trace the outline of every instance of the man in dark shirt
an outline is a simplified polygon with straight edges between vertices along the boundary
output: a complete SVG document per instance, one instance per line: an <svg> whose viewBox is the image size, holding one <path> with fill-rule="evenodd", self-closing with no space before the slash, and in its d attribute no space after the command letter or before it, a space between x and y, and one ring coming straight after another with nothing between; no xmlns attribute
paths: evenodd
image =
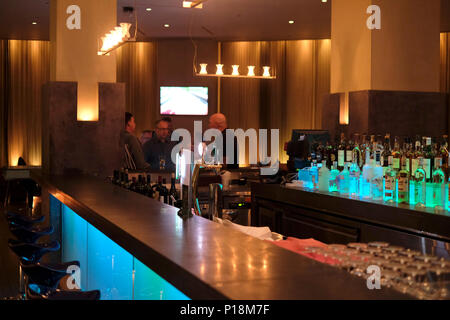
<svg viewBox="0 0 450 320"><path fill-rule="evenodd" d="M172 171L175 170L175 164L172 162L171 155L172 150L175 145L175 142L170 141L170 123L164 120L160 120L156 122L156 126L155 135L149 141L144 144L143 149L145 161L149 163L152 169L168 170Z"/></svg>
<svg viewBox="0 0 450 320"><path fill-rule="evenodd" d="M221 113L217 113L212 115L209 119L209 129L217 129L222 132L223 140L223 159L227 169L235 169L239 168L238 159L238 142L236 136L234 136L234 152L233 163L231 164L229 160L227 162L227 150L226 152L227 142L226 131L228 127L227 122L226 116Z"/></svg>
<svg viewBox="0 0 450 320"><path fill-rule="evenodd" d="M150 168L149 164L145 162L144 156L141 145L138 139L134 134L135 128L136 126L134 118L132 114L126 111L125 116L125 129L121 131L120 136L120 142L121 150L123 150L123 154L125 154L125 145L127 145L129 153L130 153L131 157L135 164L137 170L145 170ZM128 167L125 163L123 167Z"/></svg>

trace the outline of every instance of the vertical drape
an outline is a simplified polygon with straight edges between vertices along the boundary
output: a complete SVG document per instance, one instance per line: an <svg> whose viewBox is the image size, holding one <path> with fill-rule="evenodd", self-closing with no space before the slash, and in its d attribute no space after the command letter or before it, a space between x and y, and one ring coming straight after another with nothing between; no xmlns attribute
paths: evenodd
<svg viewBox="0 0 450 320"><path fill-rule="evenodd" d="M284 142L290 140L292 129L321 129L321 108L325 94L329 93L330 83L330 40L301 40L299 41L242 42L227 42L222 44L222 63L229 67L234 64L239 64L241 73L246 72L247 65L256 65L259 69L264 65L272 66L278 77L274 80L238 79L222 79L222 87L221 98L222 112L227 116L230 128L280 129L280 146L279 153L281 162L287 162L287 156L283 150Z"/></svg>
<svg viewBox="0 0 450 320"><path fill-rule="evenodd" d="M157 93L156 42L137 42L135 43L128 43L117 50L117 82L122 82L126 83L126 110L130 112L135 116L136 122L136 134L140 135L143 130L152 129L154 123L159 117L159 106L156 99Z"/></svg>
<svg viewBox="0 0 450 320"><path fill-rule="evenodd" d="M23 157L28 165L36 166L40 166L42 161L42 145L41 141L42 121L41 111L42 97L42 85L49 81L49 53L50 46L48 41L31 41L9 40L8 49L9 73L10 90L9 94L8 129L8 159L9 165L17 165L17 161L19 157Z"/></svg>
<svg viewBox="0 0 450 320"><path fill-rule="evenodd" d="M7 91L8 93L7 84L7 65L8 67L7 58L7 48L8 40L0 40L0 167L7 166L8 162L7 157Z"/></svg>

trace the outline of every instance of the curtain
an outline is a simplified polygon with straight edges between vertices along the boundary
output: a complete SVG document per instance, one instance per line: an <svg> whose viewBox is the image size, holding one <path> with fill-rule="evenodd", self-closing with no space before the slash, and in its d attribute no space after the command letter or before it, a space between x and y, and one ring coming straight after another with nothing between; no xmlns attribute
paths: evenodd
<svg viewBox="0 0 450 320"><path fill-rule="evenodd" d="M8 93L7 84L7 48L8 40L0 40L0 167L7 166L8 162L7 157L7 91Z"/></svg>
<svg viewBox="0 0 450 320"><path fill-rule="evenodd" d="M49 81L49 61L50 45L48 41L31 41L9 40L8 45L9 80L8 107L8 161L9 165L17 165L18 157L23 157L28 165L36 166L40 166L42 161L42 141L41 137L42 125L41 107L42 101L42 85Z"/></svg>
<svg viewBox="0 0 450 320"><path fill-rule="evenodd" d="M265 65L272 66L277 78L273 80L239 79L222 78L221 97L222 112L227 116L230 128L280 129L280 145L279 154L281 163L287 162L287 156L284 151L284 142L289 141L293 129L320 129L322 116L321 111L323 100L330 88L330 40L300 40L294 41L238 42L227 42L222 44L222 63L228 66L239 63L241 73L247 72L246 66L254 65L261 69Z"/></svg>
<svg viewBox="0 0 450 320"><path fill-rule="evenodd" d="M142 131L153 128L155 122L159 117L159 105L157 105L157 77L156 67L157 45L153 42L136 42L134 43L128 43L117 49L117 82L122 82L126 83L126 110L134 115L136 123L136 133L139 137Z"/></svg>

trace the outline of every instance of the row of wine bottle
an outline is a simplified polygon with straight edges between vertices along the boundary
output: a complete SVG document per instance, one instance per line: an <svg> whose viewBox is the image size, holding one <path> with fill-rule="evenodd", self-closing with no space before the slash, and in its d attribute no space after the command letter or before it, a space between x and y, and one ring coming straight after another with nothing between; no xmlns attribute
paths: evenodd
<svg viewBox="0 0 450 320"><path fill-rule="evenodd" d="M339 171L343 171L345 163L354 163L362 170L365 164L376 163L380 165L385 173L390 164L395 171L401 171L403 162L409 176L414 175L418 167L420 158L423 159L423 169L426 174L426 181L431 183L433 171L439 167L448 179L450 175L449 166L448 136L445 135L439 138L424 137L416 136L414 139L407 137L403 140L403 145L401 145L399 136L394 138L394 145L392 148L390 134L386 134L383 141L380 135L372 135L370 136L364 135L354 134L350 140L346 140L345 135L342 133L340 139L334 143L327 142L325 146L319 142L313 145L312 151L308 158L312 162L320 163L325 159L328 168L331 169L334 161L337 161Z"/></svg>
<svg viewBox="0 0 450 320"><path fill-rule="evenodd" d="M170 205L174 205L179 198L176 188L175 184L176 180L174 174L172 174L171 179L171 185L170 189L167 189L166 184L166 179L164 179L160 176L158 176L158 181L156 184L152 184L151 179L151 175L149 174L145 177L140 174L137 179L133 176L130 180L128 170L120 169L122 170L115 170L114 173L112 183L119 186L157 200Z"/></svg>

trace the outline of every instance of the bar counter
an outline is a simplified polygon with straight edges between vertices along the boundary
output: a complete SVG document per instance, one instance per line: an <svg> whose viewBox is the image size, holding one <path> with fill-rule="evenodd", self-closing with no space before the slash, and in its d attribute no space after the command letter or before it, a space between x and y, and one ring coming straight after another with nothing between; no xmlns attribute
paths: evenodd
<svg viewBox="0 0 450 320"><path fill-rule="evenodd" d="M327 243L339 243L381 241L449 258L450 252L450 214L446 210L436 214L432 208L423 208L417 209L412 205L395 203L391 204L373 200L355 199L335 193L288 188L283 186L254 183L252 187L252 224L256 226L268 225L275 231L287 236L300 236L311 237Z"/></svg>
<svg viewBox="0 0 450 320"><path fill-rule="evenodd" d="M267 300L290 299L409 299L409 297L387 288L379 290L368 290L365 281L345 272L317 262L276 246L269 242L256 239L198 216L184 221L177 215L178 209L124 189L97 178L86 176L46 176L34 170L31 175L37 182L53 196L136 258L191 299L262 299Z"/></svg>

